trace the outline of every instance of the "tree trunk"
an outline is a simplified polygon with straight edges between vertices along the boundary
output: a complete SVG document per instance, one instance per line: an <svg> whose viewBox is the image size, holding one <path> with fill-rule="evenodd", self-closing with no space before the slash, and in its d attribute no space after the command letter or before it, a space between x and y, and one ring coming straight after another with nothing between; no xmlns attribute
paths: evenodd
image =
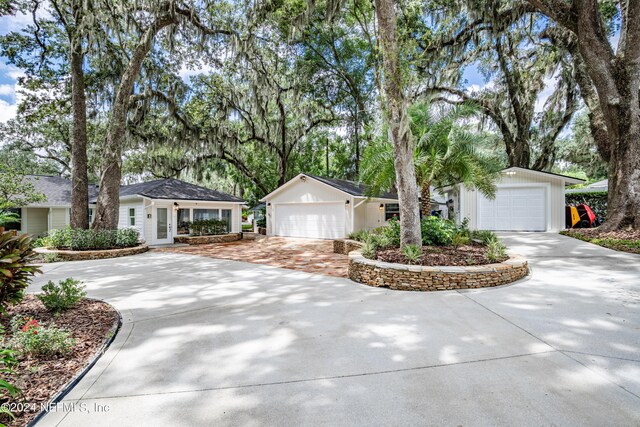
<svg viewBox="0 0 640 427"><path fill-rule="evenodd" d="M397 36L397 22L393 0L375 0L375 6L383 59L385 103L390 135L393 143L394 155L394 162L400 210L401 246L412 245L421 246L422 242L419 217L418 190L416 182L414 159L414 144L411 138L407 108L403 85L403 80Z"/></svg>
<svg viewBox="0 0 640 427"><path fill-rule="evenodd" d="M629 228L640 228L640 102L638 89L640 85L640 1L625 2L621 15L622 19L617 49L613 50L605 28L597 0L574 0L571 4L563 2L547 2L540 0L527 0L542 13L553 19L575 35L579 56L573 55L579 62L578 72L584 70L590 81L578 74L581 91L590 110L591 126L601 156L609 162L609 184L607 218L605 224L601 228L608 231Z"/></svg>
<svg viewBox="0 0 640 427"><path fill-rule="evenodd" d="M70 224L71 228L85 229L89 228L88 215L89 200L88 196L87 149L87 128L86 99L83 66L84 57L81 37L79 36L77 28L79 24L81 6L78 1L74 1L73 6L76 23L76 29L70 42L71 47L70 62L72 90L73 138L71 149L72 199L71 204Z"/></svg>
<svg viewBox="0 0 640 427"><path fill-rule="evenodd" d="M428 218L431 214L432 207L431 206L431 193L430 188L431 182L427 182L422 185L421 191L421 203L420 203L422 218Z"/></svg>
<svg viewBox="0 0 640 427"><path fill-rule="evenodd" d="M155 35L163 28L177 22L176 17L172 15L165 15L156 19L143 34L122 76L112 108L102 159L102 172L93 227L97 229L117 229L119 214L119 194L121 178L122 154L126 130L126 122L130 96L133 90L134 84L140 72L144 59L151 48Z"/></svg>

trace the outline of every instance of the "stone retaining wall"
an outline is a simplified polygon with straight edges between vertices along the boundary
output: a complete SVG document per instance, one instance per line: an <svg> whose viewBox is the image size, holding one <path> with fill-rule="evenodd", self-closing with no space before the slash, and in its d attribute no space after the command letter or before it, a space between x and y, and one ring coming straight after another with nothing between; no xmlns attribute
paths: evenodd
<svg viewBox="0 0 640 427"><path fill-rule="evenodd" d="M139 254L145 252L149 249L147 245L135 246L137 247L115 249L95 250L79 251L36 248L35 251L41 254L55 254L57 258L63 261L70 261L89 260L104 259L120 257Z"/></svg>
<svg viewBox="0 0 640 427"><path fill-rule="evenodd" d="M335 253L348 255L351 251L358 250L362 247L363 243L354 240L346 239L337 239L333 241L333 252Z"/></svg>
<svg viewBox="0 0 640 427"><path fill-rule="evenodd" d="M211 244L218 243L222 243L236 241L242 239L242 233L230 233L226 234L217 235L199 236L178 236L174 237L174 243L183 243L191 245Z"/></svg>
<svg viewBox="0 0 640 427"><path fill-rule="evenodd" d="M376 287L386 287L397 290L429 291L480 288L497 286L512 282L525 277L528 273L528 262L520 256L513 256L505 262L478 266L442 267L419 266L389 263L365 258L359 251L349 253L349 278L354 281Z"/></svg>

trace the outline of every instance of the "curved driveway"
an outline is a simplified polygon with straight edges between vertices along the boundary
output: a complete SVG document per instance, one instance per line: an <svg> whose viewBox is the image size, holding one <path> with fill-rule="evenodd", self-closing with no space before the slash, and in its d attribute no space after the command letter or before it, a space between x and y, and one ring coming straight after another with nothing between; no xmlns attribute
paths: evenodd
<svg viewBox="0 0 640 427"><path fill-rule="evenodd" d="M372 288L343 279L238 262L171 253L150 253L126 258L47 265L34 290L46 280L73 277L87 282L90 296L105 299L121 311L125 324L107 353L64 400L68 406L46 416L39 425L90 426L319 425L640 425L640 256L622 254L558 235L521 233L503 236L510 249L529 258L533 275L511 286L473 291L426 293L411 293Z"/></svg>

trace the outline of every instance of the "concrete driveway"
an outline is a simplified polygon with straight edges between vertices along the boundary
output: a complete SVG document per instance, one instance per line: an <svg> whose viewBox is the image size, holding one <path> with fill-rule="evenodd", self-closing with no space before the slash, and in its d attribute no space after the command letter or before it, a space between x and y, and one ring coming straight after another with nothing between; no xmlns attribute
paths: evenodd
<svg viewBox="0 0 640 427"><path fill-rule="evenodd" d="M547 234L505 234L507 245L530 259L533 275L511 286L481 290L414 293L372 288L343 279L252 264L173 253L149 253L127 258L48 265L38 282L71 276L87 281L90 296L106 299L121 311L125 324L107 353L63 401L69 406L46 416L40 425L86 426L141 425L561 425L640 425L640 255L621 254L562 236Z"/></svg>

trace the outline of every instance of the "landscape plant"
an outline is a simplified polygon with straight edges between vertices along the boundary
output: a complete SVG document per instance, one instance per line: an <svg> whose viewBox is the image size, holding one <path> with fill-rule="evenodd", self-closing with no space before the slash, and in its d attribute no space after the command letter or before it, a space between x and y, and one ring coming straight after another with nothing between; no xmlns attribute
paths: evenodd
<svg viewBox="0 0 640 427"><path fill-rule="evenodd" d="M407 261L408 264L414 264L418 262L422 254L422 250L419 246L413 245L406 245L400 249L401 251Z"/></svg>
<svg viewBox="0 0 640 427"><path fill-rule="evenodd" d="M16 315L11 320L12 336L8 343L9 345L20 357L31 356L37 357L57 355L63 356L72 352L76 342L68 331L55 326L42 324L35 319L26 317L21 315Z"/></svg>
<svg viewBox="0 0 640 427"><path fill-rule="evenodd" d="M47 310L57 313L75 307L86 295L85 287L81 281L72 278L68 278L57 283L50 281L42 287L42 292L36 296L43 304Z"/></svg>
<svg viewBox="0 0 640 427"><path fill-rule="evenodd" d="M19 303L23 299L25 291L34 275L41 272L38 267L34 264L37 254L33 251L31 237L27 235L14 236L9 232L4 232L0 234L0 314L4 314L8 305Z"/></svg>
<svg viewBox="0 0 640 427"><path fill-rule="evenodd" d="M87 250L109 249L133 247L139 244L139 232L133 228L126 228L114 230L78 229L68 228L51 230L48 236L47 243L52 247L58 249L69 249L78 251Z"/></svg>

